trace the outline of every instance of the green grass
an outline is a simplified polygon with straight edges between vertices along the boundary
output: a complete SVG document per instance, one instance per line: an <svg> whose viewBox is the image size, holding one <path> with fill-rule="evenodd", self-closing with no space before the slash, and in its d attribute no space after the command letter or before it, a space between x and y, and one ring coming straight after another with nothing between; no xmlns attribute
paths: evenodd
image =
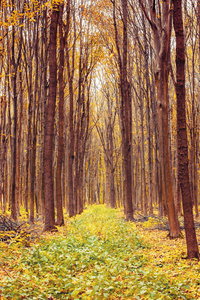
<svg viewBox="0 0 200 300"><path fill-rule="evenodd" d="M0 249L3 265L9 264L10 277L5 274L0 285L0 295L5 299L26 299L35 300L33 299L46 300L51 296L55 299L145 299L192 299L187 296L188 282L182 282L178 285L163 274L161 267L159 272L148 266L148 259L144 253L150 246L145 244L138 234L135 224L130 222L125 222L125 220L119 216L119 211L111 209L107 209L102 205L97 206L95 205L85 210L83 214L69 221L65 227L59 229L59 233L49 234L45 235L37 244L30 247L18 246L13 242L9 247L9 251L5 252L5 248Z"/></svg>

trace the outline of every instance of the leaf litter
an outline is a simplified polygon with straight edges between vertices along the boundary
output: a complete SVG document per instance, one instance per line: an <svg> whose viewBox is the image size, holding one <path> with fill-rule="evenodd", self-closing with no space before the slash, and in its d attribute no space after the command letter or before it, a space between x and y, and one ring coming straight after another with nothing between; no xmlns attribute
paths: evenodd
<svg viewBox="0 0 200 300"><path fill-rule="evenodd" d="M156 299L200 299L200 263L195 260L186 260L186 251L185 238L173 240L167 238L166 230L160 230L163 221L157 218L151 217L141 222L125 222L121 210L108 209L103 205L94 205L87 208L83 213L71 219L67 218L66 226L58 228L58 233L43 233L39 239L31 239L28 245L24 242L16 242L14 237L7 243L0 241L0 255L1 259L0 278L0 300L36 299L40 300L55 299L92 299L96 300L107 299L139 299L143 300ZM200 239L200 232L197 228L198 240ZM159 229L154 228L159 225Z"/></svg>

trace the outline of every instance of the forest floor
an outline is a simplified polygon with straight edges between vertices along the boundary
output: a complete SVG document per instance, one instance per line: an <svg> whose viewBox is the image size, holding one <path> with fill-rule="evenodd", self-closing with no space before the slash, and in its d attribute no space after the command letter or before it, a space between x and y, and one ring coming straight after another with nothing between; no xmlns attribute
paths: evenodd
<svg viewBox="0 0 200 300"><path fill-rule="evenodd" d="M103 205L94 205L84 210L83 214L71 219L66 219L66 226L58 228L58 232L52 233L41 233L41 224L38 223L38 232L40 236L34 235L31 240L31 233L27 235L21 232L17 237L0 242L0 299L16 300L21 299L37 300L72 299L92 299L96 300L109 299L139 299L143 300L156 299L200 299L200 261L186 259L186 245L183 230L183 238L171 240L167 237L166 221L151 217L146 220L134 222L125 222L121 210L108 209ZM200 242L200 229L197 228L198 241ZM34 230L37 230L37 225Z"/></svg>

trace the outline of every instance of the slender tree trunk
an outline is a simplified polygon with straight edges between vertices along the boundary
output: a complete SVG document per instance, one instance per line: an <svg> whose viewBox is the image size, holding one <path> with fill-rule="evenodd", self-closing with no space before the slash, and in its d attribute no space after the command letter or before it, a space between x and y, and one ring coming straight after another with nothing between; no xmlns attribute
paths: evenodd
<svg viewBox="0 0 200 300"><path fill-rule="evenodd" d="M116 19L116 6L115 0L111 2L113 2L113 17L115 33L115 42L117 50L118 56L118 64L120 72L120 80L121 102L120 108L121 112L122 134L122 146L123 162L124 184L124 205L126 220L133 220L133 212L134 212L132 200L132 111L131 90L130 85L128 81L127 74L127 68L128 46L128 0L121 0L122 6L123 32L123 38L122 55L119 46L119 33L117 28Z"/></svg>
<svg viewBox="0 0 200 300"><path fill-rule="evenodd" d="M142 93L141 78L139 78L139 97L140 105L139 103L140 111L140 115L141 133L141 198L142 208L144 215L147 215L148 205L146 189L146 178L145 173L146 175L145 158L145 151L144 147L145 147L144 128L144 98ZM141 54L139 54L139 55L139 64L138 64L142 69ZM138 72L139 74L139 69Z"/></svg>
<svg viewBox="0 0 200 300"><path fill-rule="evenodd" d="M57 43L57 29L59 13L58 7L56 4L53 8L51 19L50 30L50 38L49 61L49 69L50 75L49 90L49 94L48 103L46 108L45 125L44 153L44 181L45 187L44 185L45 191L45 225L44 230L46 231L55 230L55 219L54 202L53 179L53 146L54 128L55 108L56 100L57 78L57 63L56 59Z"/></svg>
<svg viewBox="0 0 200 300"><path fill-rule="evenodd" d="M114 161L113 154L113 138L112 133L110 133L111 137L110 135L110 153L111 151L110 160L110 200L111 208L116 208L116 203L115 188L114 177L115 169L113 159ZM112 131L112 128L110 128L110 131Z"/></svg>
<svg viewBox="0 0 200 300"><path fill-rule="evenodd" d="M12 153L13 157L12 166L12 180L11 201L11 217L15 220L17 220L17 202L16 183L16 179L17 159L17 72L19 63L20 55L18 57L18 61L16 62L15 58L16 54L15 47L16 47L15 42L15 26L12 26L12 63L13 71L12 69L13 75L12 81L13 87L13 149ZM16 1L12 0L12 11L14 11L15 7L15 2ZM21 49L20 52L18 53L21 53Z"/></svg>
<svg viewBox="0 0 200 300"><path fill-rule="evenodd" d="M149 53L147 39L147 35L145 21L144 16L142 17L144 32L144 43L145 49L144 53L145 65L145 71L146 91L146 98L147 102L146 113L147 125L148 131L147 135L148 143L148 174L149 194L148 192L149 198L149 210L150 214L153 214L153 175L152 177L153 171L153 155L152 134L152 130L150 113L151 107L150 97L152 93L151 92L150 80L149 69L149 62L148 64L149 57Z"/></svg>
<svg viewBox="0 0 200 300"><path fill-rule="evenodd" d="M59 130L58 151L57 165L56 176L56 195L57 217L57 224L59 225L63 225L64 223L63 209L62 198L62 191L61 176L63 163L64 151L64 80L63 76L64 62L64 45L63 30L62 21L63 9L63 5L60 5L59 22L59 31L60 49L60 53L59 57L60 61L59 68Z"/></svg>
<svg viewBox="0 0 200 300"><path fill-rule="evenodd" d="M157 69L155 74L157 91L158 130L159 144L159 167L160 185L159 192L161 198L159 200L167 209L170 231L169 235L172 239L178 237L180 233L180 228L177 214L175 209L174 200L172 178L170 161L169 146L168 104L168 73L169 75L168 65L170 54L170 48L171 26L172 19L170 13L170 1L168 0L162 2L162 14L161 18L158 18L156 9L155 0L150 7L150 11L151 21L149 18L145 8L141 0L140 1L141 7L152 28L154 36L154 46L156 54Z"/></svg>
<svg viewBox="0 0 200 300"><path fill-rule="evenodd" d="M6 115L5 113L7 109L6 97L1 97L0 100L0 148L1 146L0 151L0 200L2 212L4 213L6 209L5 200L5 178L4 178L6 163L6 119Z"/></svg>
<svg viewBox="0 0 200 300"><path fill-rule="evenodd" d="M174 3L173 19L176 38L176 78L177 76L176 84L177 106L177 127L178 149L179 176L181 190L182 194L182 198L184 217L185 231L186 235L187 251L187 256L190 260L190 258L195 258L199 259L199 252L194 223L192 202L190 190L189 176L188 165L188 156L187 135L186 122L185 99L185 56L184 33L183 29L182 8L182 0L175 0Z"/></svg>
<svg viewBox="0 0 200 300"><path fill-rule="evenodd" d="M73 53L72 54L72 65L70 65L69 49L68 40L69 31L70 27L71 5L71 0L67 0L67 21L66 28L67 26L66 33L66 51L67 71L68 75L69 93L69 104L70 108L69 117L69 148L68 169L68 188L69 210L69 217L70 217L74 216L75 212L74 211L74 184L73 180L74 172L74 100L73 89L74 67L75 43L76 38L74 35L74 41L72 49ZM74 30L75 32L75 27Z"/></svg>
<svg viewBox="0 0 200 300"><path fill-rule="evenodd" d="M41 173L42 171L41 178L41 202L42 218L44 222L45 216L45 194L44 189L45 191L44 184L45 186L44 179L44 146L45 126L45 120L46 104L47 100L48 84L47 75L48 55L48 22L47 11L47 7L43 10L42 25L42 30L43 28L42 37L42 46L41 53L42 59L43 79L42 100L43 98L41 105L41 120L42 118L41 125L41 131L42 135L41 142L41 155L40 153L42 165L41 166ZM46 2L46 0L43 1Z"/></svg>
<svg viewBox="0 0 200 300"><path fill-rule="evenodd" d="M105 199L106 207L109 208L110 206L109 195L110 197L109 188L110 188L109 183L109 166L108 159L106 153L104 153L105 169Z"/></svg>

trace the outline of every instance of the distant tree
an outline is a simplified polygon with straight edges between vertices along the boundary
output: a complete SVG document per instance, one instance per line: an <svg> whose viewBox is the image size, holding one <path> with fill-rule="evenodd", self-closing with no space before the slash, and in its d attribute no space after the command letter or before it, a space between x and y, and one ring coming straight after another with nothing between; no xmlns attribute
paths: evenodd
<svg viewBox="0 0 200 300"><path fill-rule="evenodd" d="M116 167L117 158L115 163L114 160L114 129L116 118L117 109L111 96L112 92L110 86L111 84L108 78L109 84L105 84L105 87L102 88L103 100L106 104L106 111L103 111L103 118L104 128L102 128L96 123L96 128L104 151L105 171L105 200L107 207L116 208L116 193L114 181L114 178Z"/></svg>

